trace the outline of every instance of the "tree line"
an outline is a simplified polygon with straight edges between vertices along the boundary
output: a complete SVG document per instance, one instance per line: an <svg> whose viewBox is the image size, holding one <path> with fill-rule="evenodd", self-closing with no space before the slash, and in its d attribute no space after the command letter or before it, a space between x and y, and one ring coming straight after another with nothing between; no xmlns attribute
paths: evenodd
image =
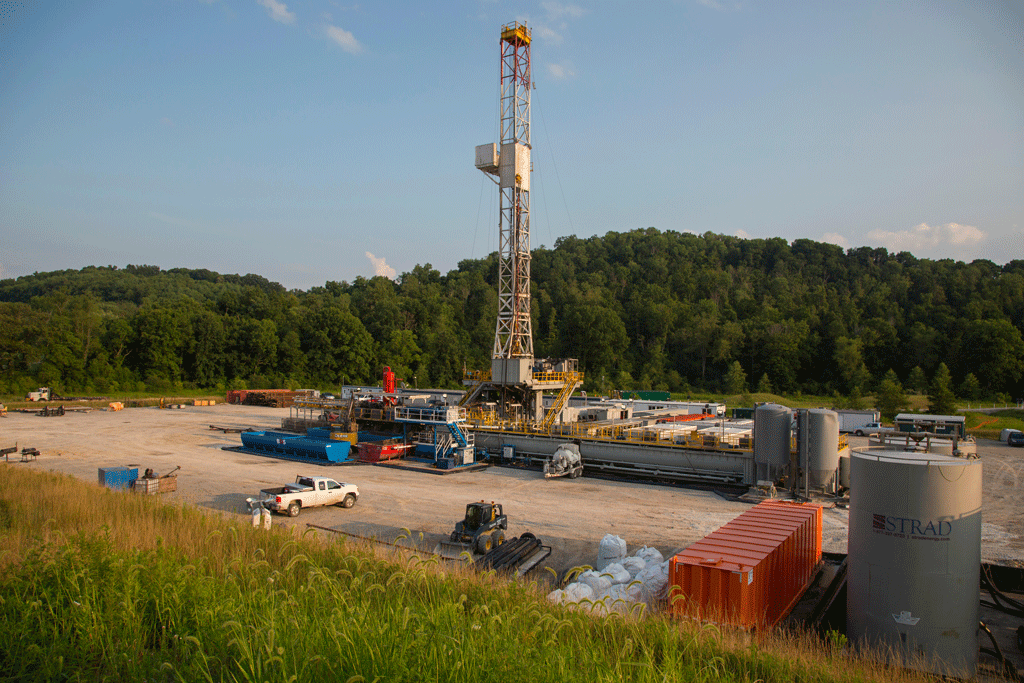
<svg viewBox="0 0 1024 683"><path fill-rule="evenodd" d="M966 399L1024 396L1024 260L1000 266L988 261L930 260L868 247L847 250L810 240L744 239L710 233L699 235L648 228L587 238L566 237L532 251L532 314L536 356L578 358L587 378L584 390L605 393L612 389L708 390L735 393L757 389L785 393L861 395L879 391L886 380L924 394L943 365L955 394ZM381 277L328 283L308 290L290 290L259 275L234 275L183 268L163 270L155 266L97 267L42 273L0 281L0 393L21 393L40 384L70 392L167 391L176 388L254 388L375 383L387 364L410 386L458 387L465 369L488 368L497 312L497 255L483 258L463 261L447 275L421 264L394 281Z"/></svg>

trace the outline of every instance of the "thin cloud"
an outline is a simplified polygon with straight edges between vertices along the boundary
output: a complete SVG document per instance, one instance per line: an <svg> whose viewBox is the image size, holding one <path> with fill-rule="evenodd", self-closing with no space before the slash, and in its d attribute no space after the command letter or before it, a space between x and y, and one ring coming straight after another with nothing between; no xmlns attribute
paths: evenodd
<svg viewBox="0 0 1024 683"><path fill-rule="evenodd" d="M850 245L848 240L843 235L836 233L827 233L822 236L822 242L832 244L840 247L844 249L848 249Z"/></svg>
<svg viewBox="0 0 1024 683"><path fill-rule="evenodd" d="M522 18L518 19L532 25L532 31L537 38L552 44L560 44L563 40L563 32L568 29L569 21L580 19L586 14L586 10L576 5L562 3L554 1L541 2L541 7L544 11L544 18L532 22Z"/></svg>
<svg viewBox="0 0 1024 683"><path fill-rule="evenodd" d="M698 4L715 10L722 11L725 9L720 3L714 0L697 0Z"/></svg>
<svg viewBox="0 0 1024 683"><path fill-rule="evenodd" d="M585 15L585 10L576 5L568 4L564 4L557 2L549 1L547 2L542 2L541 6L545 11L549 19L556 20L565 18L572 19L578 19Z"/></svg>
<svg viewBox="0 0 1024 683"><path fill-rule="evenodd" d="M390 279L394 279L397 273L396 270L387 264L384 257L377 257L367 250L365 254L372 264L375 271L375 275L385 277Z"/></svg>
<svg viewBox="0 0 1024 683"><path fill-rule="evenodd" d="M548 64L548 71L555 79L563 79L575 76L575 72L571 65L567 61L560 64Z"/></svg>
<svg viewBox="0 0 1024 683"><path fill-rule="evenodd" d="M538 35L536 36L547 42L554 44L558 44L562 42L563 38L561 35L548 26L544 25L538 25L531 30Z"/></svg>
<svg viewBox="0 0 1024 683"><path fill-rule="evenodd" d="M942 247L953 246L963 249L972 247L984 242L987 237L985 232L974 226L951 223L933 226L922 223L910 229L902 231L891 231L875 230L868 233L868 239L884 246L891 252L907 251L916 254L933 251ZM956 256L962 257L963 253Z"/></svg>
<svg viewBox="0 0 1024 683"><path fill-rule="evenodd" d="M741 229L737 229L734 235L742 239L750 239L750 235L745 230Z"/></svg>
<svg viewBox="0 0 1024 683"><path fill-rule="evenodd" d="M352 33L333 25L326 26L326 32L329 38L339 45L342 49L351 54L358 54L364 50L362 46Z"/></svg>
<svg viewBox="0 0 1024 683"><path fill-rule="evenodd" d="M277 0L256 0L257 3L267 9L270 17L277 22L285 24L292 24L295 20L295 14L287 9L287 5Z"/></svg>
<svg viewBox="0 0 1024 683"><path fill-rule="evenodd" d="M174 127L174 122L168 117L163 117L160 121L161 124L167 127Z"/></svg>

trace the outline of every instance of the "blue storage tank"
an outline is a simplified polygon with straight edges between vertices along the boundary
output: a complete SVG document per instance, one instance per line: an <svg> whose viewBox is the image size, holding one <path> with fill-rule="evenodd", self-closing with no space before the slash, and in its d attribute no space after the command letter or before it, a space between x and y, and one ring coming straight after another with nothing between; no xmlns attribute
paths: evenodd
<svg viewBox="0 0 1024 683"><path fill-rule="evenodd" d="M352 446L351 442L330 439L330 431L313 428L304 436L280 432L242 432L241 437L243 448L254 452L319 462L335 463L348 461ZM320 436L321 431L325 436Z"/></svg>
<svg viewBox="0 0 1024 683"><path fill-rule="evenodd" d="M123 466L119 467L98 468L98 478L99 484L108 488L119 490L129 489L138 478L138 468L131 468Z"/></svg>
<svg viewBox="0 0 1024 683"><path fill-rule="evenodd" d="M270 452L280 452L280 449L285 448L289 441L300 438L298 435L280 432L274 432L270 431L266 432L261 431L259 432L241 432L241 439L244 447L251 449Z"/></svg>

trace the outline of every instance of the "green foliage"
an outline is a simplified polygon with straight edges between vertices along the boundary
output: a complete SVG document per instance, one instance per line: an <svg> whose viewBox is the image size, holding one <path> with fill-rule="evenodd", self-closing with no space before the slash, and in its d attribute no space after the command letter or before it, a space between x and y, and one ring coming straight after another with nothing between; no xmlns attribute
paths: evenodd
<svg viewBox="0 0 1024 683"><path fill-rule="evenodd" d="M883 420L890 422L900 413L904 411L909 405L905 392L895 372L890 369L880 384L875 397L875 406L880 412Z"/></svg>
<svg viewBox="0 0 1024 683"><path fill-rule="evenodd" d="M915 366L911 371L908 377L907 386L910 390L918 394L923 394L927 392L928 388L928 382L923 370L920 366Z"/></svg>
<svg viewBox="0 0 1024 683"><path fill-rule="evenodd" d="M935 261L865 247L848 250L807 240L750 240L709 233L697 235L648 228L581 239L570 235L532 253L531 312L536 356L579 358L588 391L661 387L682 393L729 386L737 361L749 382L767 375L774 390L790 394L864 394L892 367L912 392L928 392L927 378L944 362L958 387L973 373L984 396L1024 397L1024 260L1007 263ZM482 369L489 365L497 308L497 256L463 261L447 275L421 264L394 281L379 277L325 283L308 291L290 291L259 276L137 265L42 273L0 282L0 386L49 385L67 392L181 383L210 387L238 380L252 384L294 382L330 386L343 382L377 382L384 364L424 385L460 387L463 368ZM627 373L636 386L615 386Z"/></svg>
<svg viewBox="0 0 1024 683"><path fill-rule="evenodd" d="M860 387L859 385L853 387L849 394L846 407L850 409L857 410L864 409L865 405Z"/></svg>
<svg viewBox="0 0 1024 683"><path fill-rule="evenodd" d="M955 396L951 388L952 382L949 370L945 363L940 363L929 389L928 406L930 414L951 415L956 412Z"/></svg>
<svg viewBox="0 0 1024 683"><path fill-rule="evenodd" d="M960 396L965 399L972 401L978 400L981 396L981 386L976 376L972 373L968 373L965 377L963 382L960 387Z"/></svg>
<svg viewBox="0 0 1024 683"><path fill-rule="evenodd" d="M738 394L746 391L746 374L743 370L739 361L734 361L727 372L724 379L726 393L731 394Z"/></svg>

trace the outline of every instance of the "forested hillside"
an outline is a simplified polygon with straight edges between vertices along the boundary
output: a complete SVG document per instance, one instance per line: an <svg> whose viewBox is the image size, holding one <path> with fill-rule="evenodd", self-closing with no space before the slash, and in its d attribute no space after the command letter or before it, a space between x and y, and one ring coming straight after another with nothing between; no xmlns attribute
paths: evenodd
<svg viewBox="0 0 1024 683"><path fill-rule="evenodd" d="M561 237L552 248L533 251L533 322L536 356L579 358L591 391L632 388L739 390L769 385L776 391L822 394L871 392L891 368L909 389L923 390L942 362L949 366L957 393L968 400L995 395L1024 396L1024 263L932 261L870 248L848 250L811 240L755 239L663 232L650 228L584 239ZM180 268L164 271L154 266L100 267L45 273L0 281L0 393L21 393L42 384L67 392L166 391L182 386L203 388L293 386L336 387L343 383L377 382L380 365L389 365L411 386L458 386L464 368L488 368L497 308L495 254L484 259L464 261L445 276L425 264L403 274L397 283L378 277L291 291L258 275L230 275Z"/></svg>

